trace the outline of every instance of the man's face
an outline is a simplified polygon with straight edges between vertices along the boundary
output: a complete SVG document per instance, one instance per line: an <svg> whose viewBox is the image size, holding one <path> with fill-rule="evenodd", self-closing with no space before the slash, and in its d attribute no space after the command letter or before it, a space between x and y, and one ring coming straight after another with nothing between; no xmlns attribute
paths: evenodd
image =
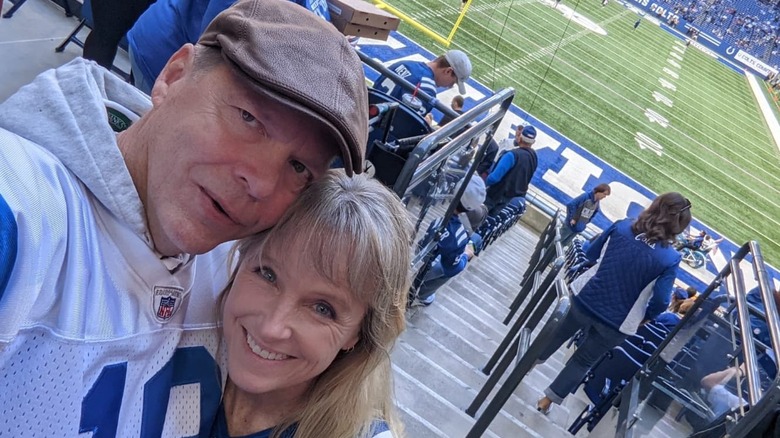
<svg viewBox="0 0 780 438"><path fill-rule="evenodd" d="M514 143L516 145L520 145L522 142L522 131L523 127L521 126L516 127Z"/></svg>
<svg viewBox="0 0 780 438"><path fill-rule="evenodd" d="M596 201L600 201L607 197L609 193L605 192L596 192L594 195L594 197Z"/></svg>
<svg viewBox="0 0 780 438"><path fill-rule="evenodd" d="M146 135L147 159L145 173L145 187L138 187L146 211L148 224L156 249L164 255L207 252L220 243L244 237L271 227L299 194L311 181L323 175L337 150L322 126L308 117L255 92L223 64L199 75L192 75L191 64L188 70L185 66L180 75L163 80L162 91L158 92L159 79L153 92L154 109L150 112Z"/></svg>
<svg viewBox="0 0 780 438"><path fill-rule="evenodd" d="M449 88L453 86L457 83L457 78L452 67L447 67L445 68L438 68L434 69L434 81L437 87L444 88Z"/></svg>

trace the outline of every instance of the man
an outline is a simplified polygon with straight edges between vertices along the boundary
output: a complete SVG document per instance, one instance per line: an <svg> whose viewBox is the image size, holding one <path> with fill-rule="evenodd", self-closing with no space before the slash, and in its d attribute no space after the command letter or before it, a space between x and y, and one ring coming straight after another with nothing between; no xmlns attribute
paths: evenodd
<svg viewBox="0 0 780 438"><path fill-rule="evenodd" d="M472 68L471 63L467 55L459 50L450 50L430 62L402 61L392 64L389 69L414 85L419 86L419 89L434 98L437 96L437 87L447 89L457 84L460 95L466 94L465 82L469 79ZM384 92L402 101L405 94L412 94L385 76L380 76L374 83L374 89ZM421 115L425 115L433 109L434 101L423 102L420 111Z"/></svg>
<svg viewBox="0 0 780 438"><path fill-rule="evenodd" d="M461 95L457 95L453 97L451 103L451 107L454 112L459 115L463 114L464 99ZM440 122L439 121L439 126L444 126L448 123L452 121L455 117L451 116L448 114L444 114Z"/></svg>
<svg viewBox="0 0 780 438"><path fill-rule="evenodd" d="M485 196L485 185L481 178L473 174L455 210L438 242L435 259L422 281L418 293L418 299L411 304L428 306L434 302L436 291L451 278L462 272L478 250L477 246L481 246L481 237L477 234L472 234L485 218L484 214L480 214ZM427 242L433 237L433 233L440 227L443 219L440 218L431 223L422 242ZM462 216L466 216L469 223L468 230L464 225ZM476 213L469 217L468 213Z"/></svg>
<svg viewBox="0 0 780 438"><path fill-rule="evenodd" d="M538 163L536 154L532 147L536 140L537 130L531 125L525 126L519 125L516 129L514 141L509 138L502 141L500 146L503 151L495 165L485 180L488 189L485 204L488 208L490 216L494 216L514 198L519 197L524 198Z"/></svg>
<svg viewBox="0 0 780 438"><path fill-rule="evenodd" d="M610 195L611 191L610 187L606 182L598 185L592 190L582 194L566 204L566 217L564 221L564 225L561 229L561 245L566 246L571 242L575 235L583 231L587 225L599 211L600 201Z"/></svg>
<svg viewBox="0 0 780 438"><path fill-rule="evenodd" d="M196 45L186 44L171 57L153 87L150 99L95 64L79 59L40 76L0 106L0 243L0 348L0 409L3 413L3 431L10 436L73 436L91 431L92 436L202 436L208 434L219 405L221 380L217 360L217 296L226 284L228 241L252 235L273 225L309 182L322 176L338 156L349 174L360 172L367 136L367 92L360 62L345 38L328 23L296 4L271 0L241 0L214 19Z"/></svg>
<svg viewBox="0 0 780 438"><path fill-rule="evenodd" d="M694 250L700 250L705 239L707 235L706 230L701 230L698 235L691 235L686 238L686 242L683 246Z"/></svg>

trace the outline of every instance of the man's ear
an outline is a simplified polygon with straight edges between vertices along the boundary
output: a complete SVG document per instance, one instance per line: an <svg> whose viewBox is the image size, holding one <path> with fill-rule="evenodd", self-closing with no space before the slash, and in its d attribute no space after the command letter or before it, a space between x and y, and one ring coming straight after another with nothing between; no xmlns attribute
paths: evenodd
<svg viewBox="0 0 780 438"><path fill-rule="evenodd" d="M159 75L156 80L151 91L151 95L153 106L158 106L168 95L171 86L191 73L193 68L195 53L195 45L187 43L172 55Z"/></svg>

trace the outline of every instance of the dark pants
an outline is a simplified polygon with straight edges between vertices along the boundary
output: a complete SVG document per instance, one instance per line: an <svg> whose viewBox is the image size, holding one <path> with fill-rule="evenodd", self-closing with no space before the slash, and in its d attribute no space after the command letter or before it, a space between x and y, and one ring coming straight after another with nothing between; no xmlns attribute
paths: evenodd
<svg viewBox="0 0 780 438"><path fill-rule="evenodd" d="M93 29L85 41L83 54L84 58L93 60L105 68L110 69L115 58L119 42L132 27L140 16L155 0L92 0Z"/></svg>
<svg viewBox="0 0 780 438"><path fill-rule="evenodd" d="M562 321L553 339L540 357L540 361L545 361L581 328L584 332L585 338L574 354L570 358L563 369L555 379L545 391L545 395L555 403L560 404L567 395L574 392L589 368L605 353L625 339L626 335L606 325L593 317L573 301L571 308Z"/></svg>
<svg viewBox="0 0 780 438"><path fill-rule="evenodd" d="M574 231L569 225L564 224L560 229L561 234L560 238L561 246L564 247L568 246L574 238L579 233Z"/></svg>

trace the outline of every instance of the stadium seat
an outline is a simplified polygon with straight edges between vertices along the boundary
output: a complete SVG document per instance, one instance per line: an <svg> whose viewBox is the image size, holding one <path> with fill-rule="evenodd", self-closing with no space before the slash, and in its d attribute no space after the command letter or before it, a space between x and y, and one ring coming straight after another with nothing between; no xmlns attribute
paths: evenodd
<svg viewBox="0 0 780 438"><path fill-rule="evenodd" d="M583 389L592 404L587 405L569 428L569 433L576 434L582 426L587 424L588 432L592 430L611 407L614 400L626 384L649 358L650 354L637 347L629 341L625 341L619 346L614 348L605 354L588 372L583 380Z"/></svg>

